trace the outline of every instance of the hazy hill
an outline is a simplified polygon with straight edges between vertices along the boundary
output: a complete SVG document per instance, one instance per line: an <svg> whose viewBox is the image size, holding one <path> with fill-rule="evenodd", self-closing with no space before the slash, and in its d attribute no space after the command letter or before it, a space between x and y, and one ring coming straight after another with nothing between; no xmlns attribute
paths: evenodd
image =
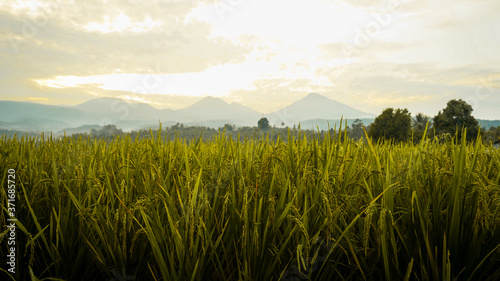
<svg viewBox="0 0 500 281"><path fill-rule="evenodd" d="M100 98L98 99L94 99L75 106L78 109L91 115L91 118L99 124L110 122L116 123L116 122L129 120L139 121L137 120L147 121L172 118L171 114L173 111L169 109L163 110L159 110L147 104L141 103L128 103L120 99L114 98ZM101 123L98 119L101 119Z"/></svg>
<svg viewBox="0 0 500 281"><path fill-rule="evenodd" d="M363 112L349 106L330 99L315 93L311 93L302 99L284 108L267 115L269 120L273 124L280 125L282 121L287 125L296 124L307 120L316 119L336 120L342 117L345 119L368 118L375 118L374 114Z"/></svg>
<svg viewBox="0 0 500 281"><path fill-rule="evenodd" d="M228 122L233 121L233 123L248 125L255 125L262 115L248 107L235 103L229 104L222 100L222 99L210 97L206 97L198 102L186 108L182 109L176 111L178 117L185 122L202 121L227 120Z"/></svg>
<svg viewBox="0 0 500 281"><path fill-rule="evenodd" d="M86 116L84 113L76 108L57 106L46 105L28 102L4 101L0 101L0 121L13 122L32 119L46 119L56 121L56 120L63 121L66 123L70 123L77 122Z"/></svg>
<svg viewBox="0 0 500 281"><path fill-rule="evenodd" d="M81 133L88 133L93 129L99 130L103 127L99 125L83 125L75 128L65 128L56 133L61 135L65 133L67 135L69 135Z"/></svg>
<svg viewBox="0 0 500 281"><path fill-rule="evenodd" d="M488 129L492 127L495 127L500 126L500 120L490 120L478 119L477 118L478 122L483 130Z"/></svg>
<svg viewBox="0 0 500 281"><path fill-rule="evenodd" d="M161 121L164 128L177 123L182 123L188 126L204 126L217 129L227 123L240 127L245 126L256 126L259 119L264 116L269 120L270 124L280 127L282 123L291 127L300 123L303 129L314 129L318 127L322 130L338 126L341 117L348 120L349 125L356 119L361 119L366 126L373 121L375 115L367 113L317 94L310 94L302 99L280 110L264 115L250 108L237 103L228 103L219 98L207 97L188 107L179 110L165 109L157 109L147 104L130 103L114 98L104 98L94 99L75 106L55 106L24 102L0 101L0 128L28 131L45 131L49 130L62 132L65 128L66 133L81 132L107 124L114 124L119 128L126 131L143 129L149 127L156 127ZM484 129L500 125L500 120L485 120L477 119ZM91 126L85 125L96 124Z"/></svg>
<svg viewBox="0 0 500 281"><path fill-rule="evenodd" d="M38 132L43 131L58 131L71 125L61 120L54 120L50 119L29 117L30 118L26 118L17 120L9 122L4 122L0 121L0 127L13 130L26 131L34 131Z"/></svg>

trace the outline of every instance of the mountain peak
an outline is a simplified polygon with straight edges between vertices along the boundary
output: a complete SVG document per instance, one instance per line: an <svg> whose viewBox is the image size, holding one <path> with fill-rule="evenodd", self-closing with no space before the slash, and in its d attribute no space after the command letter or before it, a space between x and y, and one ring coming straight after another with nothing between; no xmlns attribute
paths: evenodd
<svg viewBox="0 0 500 281"><path fill-rule="evenodd" d="M92 109L98 106L110 106L110 105L115 103L116 104L126 103L125 101L117 98L105 97L100 97L102 98L91 99L87 101L77 105L75 105L76 108L83 109Z"/></svg>
<svg viewBox="0 0 500 281"><path fill-rule="evenodd" d="M220 104L228 104L225 101L219 98L210 96L206 96L208 97L205 97L198 102L196 103L203 103Z"/></svg>
<svg viewBox="0 0 500 281"><path fill-rule="evenodd" d="M312 99L327 99L326 97L316 93L312 93L308 94L305 98Z"/></svg>
<svg viewBox="0 0 500 281"><path fill-rule="evenodd" d="M282 122L291 124L313 119L319 119L336 120L342 117L351 119L354 118L371 118L372 114L363 112L349 106L315 93L310 93L305 97L298 101L278 111L271 114L272 116L273 122L278 124Z"/></svg>
<svg viewBox="0 0 500 281"><path fill-rule="evenodd" d="M315 93L311 93L309 94L300 100L298 101L302 102L313 103L332 102L336 102L322 95Z"/></svg>
<svg viewBox="0 0 500 281"><path fill-rule="evenodd" d="M211 108L215 110L219 110L229 105L228 103L221 99L216 97L215 97L208 96L203 98L197 102L186 108L185 109L189 108L194 109L203 110L207 108Z"/></svg>
<svg viewBox="0 0 500 281"><path fill-rule="evenodd" d="M100 98L92 99L80 104L73 106L80 109L87 109L94 110L100 107L104 107L113 108L117 106L121 106L128 105L133 108L142 107L149 109L154 109L150 104L146 103L124 100L119 98L107 97L102 97Z"/></svg>
<svg viewBox="0 0 500 281"><path fill-rule="evenodd" d="M231 120L248 122L248 120L257 120L260 114L245 106L235 103L230 104L220 98L207 96L187 108L181 109L178 112L182 115L185 120Z"/></svg>

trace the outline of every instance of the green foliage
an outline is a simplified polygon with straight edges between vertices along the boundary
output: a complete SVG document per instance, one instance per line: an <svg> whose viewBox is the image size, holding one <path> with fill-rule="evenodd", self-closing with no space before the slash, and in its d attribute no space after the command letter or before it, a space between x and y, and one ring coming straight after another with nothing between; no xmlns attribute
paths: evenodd
<svg viewBox="0 0 500 281"><path fill-rule="evenodd" d="M375 118L374 122L370 125L369 134L372 137L377 140L382 139L391 139L397 142L407 141L411 136L411 115L407 109L400 109L386 108L380 115Z"/></svg>
<svg viewBox="0 0 500 281"><path fill-rule="evenodd" d="M492 127L486 131L485 130L484 138L487 144L491 142L494 143L500 140L500 126L496 126L498 127Z"/></svg>
<svg viewBox="0 0 500 281"><path fill-rule="evenodd" d="M258 124L258 128L261 129L268 129L270 125L269 126L269 122L267 118L263 117L264 118L259 119Z"/></svg>
<svg viewBox="0 0 500 281"><path fill-rule="evenodd" d="M116 125L108 124L99 129L100 130L95 129L91 129L90 134L95 137L97 138L104 137L111 137L124 134L122 130L117 128Z"/></svg>
<svg viewBox="0 0 500 281"><path fill-rule="evenodd" d="M18 269L14 279L22 280L201 280L500 280L500 151L478 141L473 144L452 137L445 143L426 139L418 144L389 142L351 141L340 128L334 137L328 133L320 140L319 136L290 131L286 139L269 140L269 136L234 141L221 133L205 142L200 136L194 141L178 138L165 139L161 128L143 140L133 139L127 135L108 140L69 137L61 138L0 138L0 181L5 184L8 169L16 169ZM0 257L7 256L4 231L0 235ZM0 224L7 225L6 206L2 205ZM1 188L0 201L7 202L6 188ZM0 271L0 279L10 280L5 271Z"/></svg>
<svg viewBox="0 0 500 281"><path fill-rule="evenodd" d="M235 130L235 125L229 124L225 124L223 128L224 130L230 132Z"/></svg>
<svg viewBox="0 0 500 281"><path fill-rule="evenodd" d="M412 120L413 138L413 140L417 142L421 140L426 129L427 127L427 137L431 136L430 135L430 130L432 123L429 116L427 116L422 113L418 113Z"/></svg>
<svg viewBox="0 0 500 281"><path fill-rule="evenodd" d="M349 132L349 137L355 140L358 140L364 137L363 123L362 120L358 119L356 119L351 125L351 129Z"/></svg>
<svg viewBox="0 0 500 281"><path fill-rule="evenodd" d="M449 101L446 108L444 108L442 112L440 110L433 120L435 130L437 134L455 134L457 131L459 139L462 137L461 132L463 127L467 129L467 140L469 141L475 139L477 136L479 129L478 121L472 116L472 106L468 104L464 101L460 99L455 101L455 99Z"/></svg>

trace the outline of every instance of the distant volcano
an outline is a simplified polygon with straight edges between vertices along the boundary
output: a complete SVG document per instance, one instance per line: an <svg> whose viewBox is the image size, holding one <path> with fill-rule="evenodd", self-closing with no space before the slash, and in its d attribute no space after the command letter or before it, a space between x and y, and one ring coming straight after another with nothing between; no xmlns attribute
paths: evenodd
<svg viewBox="0 0 500 281"><path fill-rule="evenodd" d="M219 98L207 97L186 108L182 109L176 111L178 117L183 120L188 121L215 120L233 120L239 124L246 123L251 126L256 125L258 120L262 115L250 108L237 103L233 103L229 104Z"/></svg>
<svg viewBox="0 0 500 281"><path fill-rule="evenodd" d="M283 122L287 125L314 119L318 119L335 120L343 118L345 119L366 118L375 118L374 114L363 112L352 107L330 99L321 95L315 93L311 93L302 99L284 108L274 112L268 115L268 118L271 123L279 125Z"/></svg>

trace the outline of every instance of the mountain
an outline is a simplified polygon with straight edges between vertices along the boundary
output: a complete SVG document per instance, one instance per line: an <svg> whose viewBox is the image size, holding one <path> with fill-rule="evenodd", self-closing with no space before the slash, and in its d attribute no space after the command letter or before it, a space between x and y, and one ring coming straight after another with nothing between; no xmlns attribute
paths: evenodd
<svg viewBox="0 0 500 281"><path fill-rule="evenodd" d="M102 126L93 124L95 125L84 125L74 128L64 128L64 129L57 132L57 134L62 135L64 134L69 135L83 133L88 133L93 129L94 129L98 130L102 128Z"/></svg>
<svg viewBox="0 0 500 281"><path fill-rule="evenodd" d="M28 118L18 119L18 120L7 122L0 121L0 127L2 128L21 131L33 131L37 132L44 131L57 131L69 126L69 124L61 120L57 120L41 118L30 117Z"/></svg>
<svg viewBox="0 0 500 281"><path fill-rule="evenodd" d="M286 126L308 120L315 119L338 120L338 119L375 118L374 114L363 112L352 107L338 102L318 94L312 93L302 99L284 108L269 114L267 117L271 124L279 125L283 122Z"/></svg>
<svg viewBox="0 0 500 281"><path fill-rule="evenodd" d="M376 115L367 113L317 94L310 94L305 97L282 109L266 115L261 114L250 108L237 103L228 103L219 98L207 97L186 108L177 110L167 109L157 109L147 104L135 103L130 103L114 98L104 98L94 99L75 106L56 106L39 104L28 102L0 101L0 128L24 131L51 131L61 133L65 130L67 134L74 132L84 132L94 128L98 128L105 124L114 124L119 128L125 131L136 130L152 127L157 127L161 121L163 129L179 122L189 126L202 126L217 128L229 123L239 127L246 126L256 126L259 119L264 116L269 120L271 125L279 126L283 123L287 126L292 126L300 123L303 129L326 129L340 126L340 118L347 119L349 125L356 119L361 119L366 126L373 121ZM500 125L500 120L485 120L477 119L484 129Z"/></svg>
<svg viewBox="0 0 500 281"><path fill-rule="evenodd" d="M75 106L54 106L25 102L0 101L0 127L10 129L32 131L49 130L62 132L66 130L70 132L80 132L86 130L82 126L93 124L100 126L107 124L114 124L125 131L136 130L149 126L156 126L161 122L166 126L179 122L182 123L203 126L218 127L228 123L240 126L254 126L262 115L247 107L236 103L229 104L218 98L208 97L188 107L180 110L164 109L160 110L143 103L129 103L123 100L115 98L103 98L93 99Z"/></svg>
<svg viewBox="0 0 500 281"><path fill-rule="evenodd" d="M185 122L202 121L228 120L228 123L236 123L244 125L250 125L252 126L256 124L258 120L262 115L248 107L235 103L229 104L222 100L222 99L210 97L206 97L194 104L186 108L182 109L176 111L177 117Z"/></svg>
<svg viewBox="0 0 500 281"><path fill-rule="evenodd" d="M56 122L63 121L69 124L78 123L78 121L85 117L85 114L81 111L75 108L71 108L58 106L46 105L28 102L6 101L0 101L0 120L7 122L20 122L18 126L22 126L22 120L32 125L34 121L27 121L31 119L36 120L48 119Z"/></svg>
<svg viewBox="0 0 500 281"><path fill-rule="evenodd" d="M500 126L500 120L491 120L477 119L478 122L481 127L482 130L487 130L492 127L495 127Z"/></svg>
<svg viewBox="0 0 500 281"><path fill-rule="evenodd" d="M208 126L214 128L220 127L227 123L233 124L237 126L256 126L257 122L263 115L250 108L237 103L228 103L219 98L206 97L192 105L181 110L164 109L160 110L143 103L129 103L123 100L115 98L103 98L93 99L75 106L54 106L25 102L0 101L0 127L30 130L50 130L57 131L65 129L69 131L82 131L81 126L92 124L100 125L109 124L114 124L125 131L136 130L152 125L157 126L159 122L165 124L174 124L178 122L188 125ZM354 119L365 117L369 118L375 116L360 111L317 94L311 94L283 109L266 116L271 124L280 125L284 122L288 125L314 120L335 120L341 117Z"/></svg>
<svg viewBox="0 0 500 281"><path fill-rule="evenodd" d="M117 98L97 98L99 99L94 99L75 106L78 109L91 115L94 121L100 124L108 122L115 123L121 121L147 121L172 118L171 117L173 111L169 109L163 110L159 110L147 104L141 103L129 103Z"/></svg>

